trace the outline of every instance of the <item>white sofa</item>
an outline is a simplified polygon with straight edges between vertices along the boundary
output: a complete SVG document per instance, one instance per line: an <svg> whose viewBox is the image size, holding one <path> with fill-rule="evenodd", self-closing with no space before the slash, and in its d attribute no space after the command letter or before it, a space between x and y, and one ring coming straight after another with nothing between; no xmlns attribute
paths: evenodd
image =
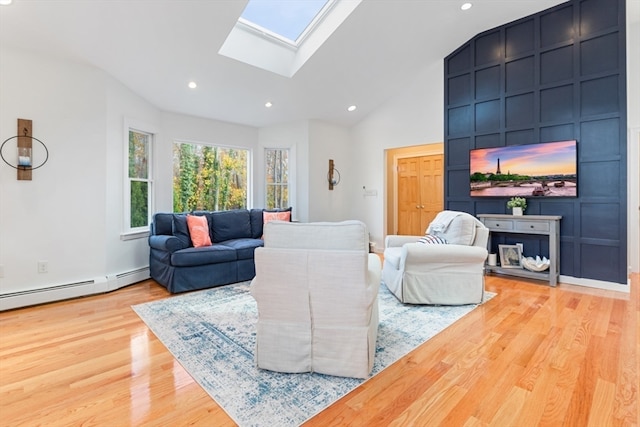
<svg viewBox="0 0 640 427"><path fill-rule="evenodd" d="M378 292L380 284L381 265L378 255L368 253L369 237L366 225L359 221L349 221L333 223L291 223L275 221L264 225L264 247L255 250L256 275L251 284L251 293L258 305L257 341L255 354L257 367L269 370L290 373L313 372L344 377L367 378L373 366L378 326Z"/></svg>
<svg viewBox="0 0 640 427"><path fill-rule="evenodd" d="M391 292L403 303L451 305L469 304L482 302L484 297L484 264L488 254L486 249L489 231L481 222L471 215L463 212L443 211L437 215L427 229L427 233L445 239L449 244L432 244L418 243L423 236L410 236L390 235L385 238L384 262L382 272L382 280Z"/></svg>

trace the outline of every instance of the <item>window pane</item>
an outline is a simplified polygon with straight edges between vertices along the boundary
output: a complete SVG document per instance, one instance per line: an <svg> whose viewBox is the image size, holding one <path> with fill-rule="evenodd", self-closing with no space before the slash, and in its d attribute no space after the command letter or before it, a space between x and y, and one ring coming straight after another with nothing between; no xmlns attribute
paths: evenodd
<svg viewBox="0 0 640 427"><path fill-rule="evenodd" d="M271 209L276 208L285 208L289 206L288 187L288 150L274 149L265 149L266 193L266 207Z"/></svg>
<svg viewBox="0 0 640 427"><path fill-rule="evenodd" d="M131 204L131 216L130 220L131 224L131 228L143 227L148 225L149 212L148 211L149 183L145 181L131 181L131 192L130 196Z"/></svg>
<svg viewBox="0 0 640 427"><path fill-rule="evenodd" d="M150 136L151 135L129 130L129 178L148 179L148 160Z"/></svg>
<svg viewBox="0 0 640 427"><path fill-rule="evenodd" d="M243 18L250 22L292 41L296 41L306 28L307 28L322 9L328 2L328 0L309 0L299 1L267 0L249 0L241 16Z"/></svg>
<svg viewBox="0 0 640 427"><path fill-rule="evenodd" d="M242 150L187 143L175 143L173 156L174 160L173 173L173 206L174 212L183 212L193 210L223 210L247 208L247 198L248 150Z"/></svg>

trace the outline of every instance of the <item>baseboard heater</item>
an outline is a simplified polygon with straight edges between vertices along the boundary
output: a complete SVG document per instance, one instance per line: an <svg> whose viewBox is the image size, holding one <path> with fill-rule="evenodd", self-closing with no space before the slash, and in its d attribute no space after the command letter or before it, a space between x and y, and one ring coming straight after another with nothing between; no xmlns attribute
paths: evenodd
<svg viewBox="0 0 640 427"><path fill-rule="evenodd" d="M56 285L44 288L20 291L0 295L0 310L5 310L33 305L56 301L78 297L98 293L95 291L97 280L90 280L66 284ZM106 278L101 281L106 283Z"/></svg>
<svg viewBox="0 0 640 427"><path fill-rule="evenodd" d="M0 294L0 311L57 301L113 291L123 287L149 278L149 268L145 267L121 273L89 280L65 284L55 285L44 288L26 290Z"/></svg>
<svg viewBox="0 0 640 427"><path fill-rule="evenodd" d="M108 291L114 290L144 280L148 279L150 276L149 267L144 267L142 268L136 269L121 273L107 276L107 283Z"/></svg>

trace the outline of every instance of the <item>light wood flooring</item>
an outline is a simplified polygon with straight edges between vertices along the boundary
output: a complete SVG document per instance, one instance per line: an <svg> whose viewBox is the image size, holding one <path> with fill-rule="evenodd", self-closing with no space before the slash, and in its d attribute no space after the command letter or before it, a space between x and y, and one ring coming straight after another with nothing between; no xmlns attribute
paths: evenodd
<svg viewBox="0 0 640 427"><path fill-rule="evenodd" d="M629 294L564 285L552 289L541 282L520 281L497 276L487 276L487 289L498 295L306 423L305 426L595 426L639 426L640 284L636 273ZM150 280L106 294L0 313L0 426L187 426L230 426L235 425L223 410L198 386L131 309L130 305L170 297L165 289Z"/></svg>

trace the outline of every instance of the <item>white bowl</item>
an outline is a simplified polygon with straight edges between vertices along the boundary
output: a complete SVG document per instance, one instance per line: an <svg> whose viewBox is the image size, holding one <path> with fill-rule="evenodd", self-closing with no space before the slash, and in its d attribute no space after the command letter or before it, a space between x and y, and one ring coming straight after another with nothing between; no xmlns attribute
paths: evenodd
<svg viewBox="0 0 640 427"><path fill-rule="evenodd" d="M534 257L536 258L530 257L522 257L522 265L525 269L536 272L540 272L544 271L548 269L550 265L550 261L545 257L540 258L539 256Z"/></svg>

